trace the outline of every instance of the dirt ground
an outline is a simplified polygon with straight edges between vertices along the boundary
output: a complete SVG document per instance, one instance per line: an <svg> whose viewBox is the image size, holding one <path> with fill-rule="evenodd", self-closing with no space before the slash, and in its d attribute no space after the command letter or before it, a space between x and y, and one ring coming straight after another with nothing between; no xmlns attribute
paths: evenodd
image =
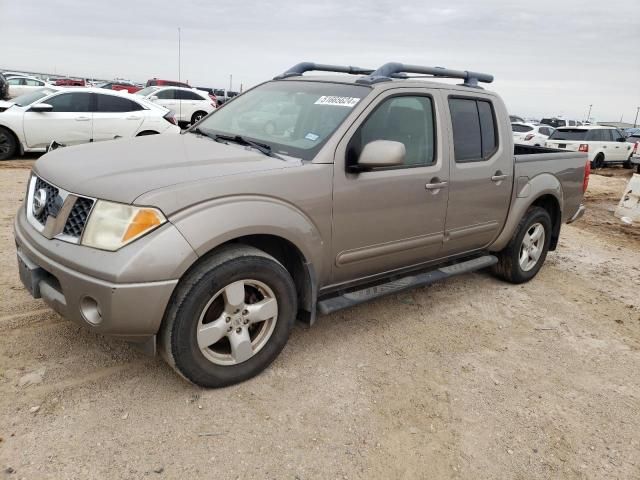
<svg viewBox="0 0 640 480"><path fill-rule="evenodd" d="M471 274L321 318L312 329L297 327L283 353L269 369L249 382L221 390L204 390L186 383L159 359L146 357L125 343L100 337L59 317L40 301L30 298L18 280L11 222L23 196L31 160L0 163L0 478L21 479L181 478L260 479L640 479L640 226L625 227L611 214L631 172L613 168L592 176L585 219L564 228L557 252L550 253L545 266L535 280L523 286L508 285L484 273Z"/></svg>

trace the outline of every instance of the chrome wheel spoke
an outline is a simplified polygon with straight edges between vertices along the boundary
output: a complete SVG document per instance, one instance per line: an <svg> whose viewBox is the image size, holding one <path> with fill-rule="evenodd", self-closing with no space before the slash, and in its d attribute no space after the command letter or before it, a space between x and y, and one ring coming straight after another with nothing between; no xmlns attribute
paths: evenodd
<svg viewBox="0 0 640 480"><path fill-rule="evenodd" d="M543 227L539 224L537 225L536 225L530 237L533 242L536 243L540 240L544 232L544 231Z"/></svg>
<svg viewBox="0 0 640 480"><path fill-rule="evenodd" d="M236 363L244 362L253 356L253 351L251 339L247 328L239 328L239 331L233 331L228 335L231 347L231 355Z"/></svg>
<svg viewBox="0 0 640 480"><path fill-rule="evenodd" d="M246 311L245 318L247 318L251 324L262 322L267 320L276 316L278 312L277 301L273 298L267 298L259 302L245 306Z"/></svg>
<svg viewBox="0 0 640 480"><path fill-rule="evenodd" d="M238 281L226 286L223 293L225 304L225 310L230 313L232 313L243 308L244 307L245 291L245 286L244 281Z"/></svg>

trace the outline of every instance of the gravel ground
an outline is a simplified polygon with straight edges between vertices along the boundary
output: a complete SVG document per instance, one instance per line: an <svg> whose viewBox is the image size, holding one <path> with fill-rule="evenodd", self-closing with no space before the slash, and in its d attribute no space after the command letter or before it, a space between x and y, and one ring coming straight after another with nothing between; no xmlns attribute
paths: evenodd
<svg viewBox="0 0 640 480"><path fill-rule="evenodd" d="M126 344L97 336L66 321L27 294L18 281L11 221L23 196L30 160L0 163L0 477L34 479L162 478L279 479L549 479L640 478L640 263L638 226L623 228L611 213L631 173L617 169L611 177L593 175L588 199L589 213L577 225L564 227L558 251L549 254L546 265L533 281L520 287L503 283L484 273L471 274L324 317L311 329L297 327L283 353L267 371L250 381L224 390L204 390L186 383L159 359L146 357Z"/></svg>

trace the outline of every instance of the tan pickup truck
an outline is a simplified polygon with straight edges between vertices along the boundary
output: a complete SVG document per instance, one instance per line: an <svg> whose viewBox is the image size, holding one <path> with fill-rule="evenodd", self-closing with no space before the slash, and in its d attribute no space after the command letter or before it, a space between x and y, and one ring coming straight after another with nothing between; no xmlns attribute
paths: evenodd
<svg viewBox="0 0 640 480"><path fill-rule="evenodd" d="M21 279L28 290L64 316L97 332L140 343L148 352L160 351L177 372L192 382L208 387L224 386L250 378L268 366L284 347L296 318L312 325L316 316L455 275L486 268L510 283L526 282L538 274L548 251L556 248L562 224L576 220L585 211L581 204L590 170L586 154L513 145L508 114L499 96L478 86L493 81L488 74L391 63L372 69L303 63L233 99L181 135L145 137L64 148L50 152L35 162L25 201L14 222ZM326 76L305 76L311 70L343 73ZM462 79L462 85L432 79Z"/></svg>

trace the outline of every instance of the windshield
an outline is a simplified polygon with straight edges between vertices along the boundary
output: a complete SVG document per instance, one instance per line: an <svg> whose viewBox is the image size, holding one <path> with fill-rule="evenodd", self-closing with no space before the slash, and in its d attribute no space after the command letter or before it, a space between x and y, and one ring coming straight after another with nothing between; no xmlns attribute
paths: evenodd
<svg viewBox="0 0 640 480"><path fill-rule="evenodd" d="M139 95L144 96L148 95L159 89L159 87L155 86L150 86L136 92L135 91L135 95Z"/></svg>
<svg viewBox="0 0 640 480"><path fill-rule="evenodd" d="M556 129L549 138L551 140L584 140L588 131L589 130L577 129Z"/></svg>
<svg viewBox="0 0 640 480"><path fill-rule="evenodd" d="M298 81L274 81L259 86L237 97L220 108L200 123L198 129L210 135L220 134L250 138L266 144L275 152L308 160L313 159L319 150L352 110L370 91L370 87L355 85L324 82Z"/></svg>
<svg viewBox="0 0 640 480"><path fill-rule="evenodd" d="M55 90L48 88L43 88L17 97L11 100L15 105L20 106L26 106L30 105L36 101L55 92Z"/></svg>
<svg viewBox="0 0 640 480"><path fill-rule="evenodd" d="M511 124L512 130L514 132L527 132L533 130L533 127L525 125L519 124Z"/></svg>

